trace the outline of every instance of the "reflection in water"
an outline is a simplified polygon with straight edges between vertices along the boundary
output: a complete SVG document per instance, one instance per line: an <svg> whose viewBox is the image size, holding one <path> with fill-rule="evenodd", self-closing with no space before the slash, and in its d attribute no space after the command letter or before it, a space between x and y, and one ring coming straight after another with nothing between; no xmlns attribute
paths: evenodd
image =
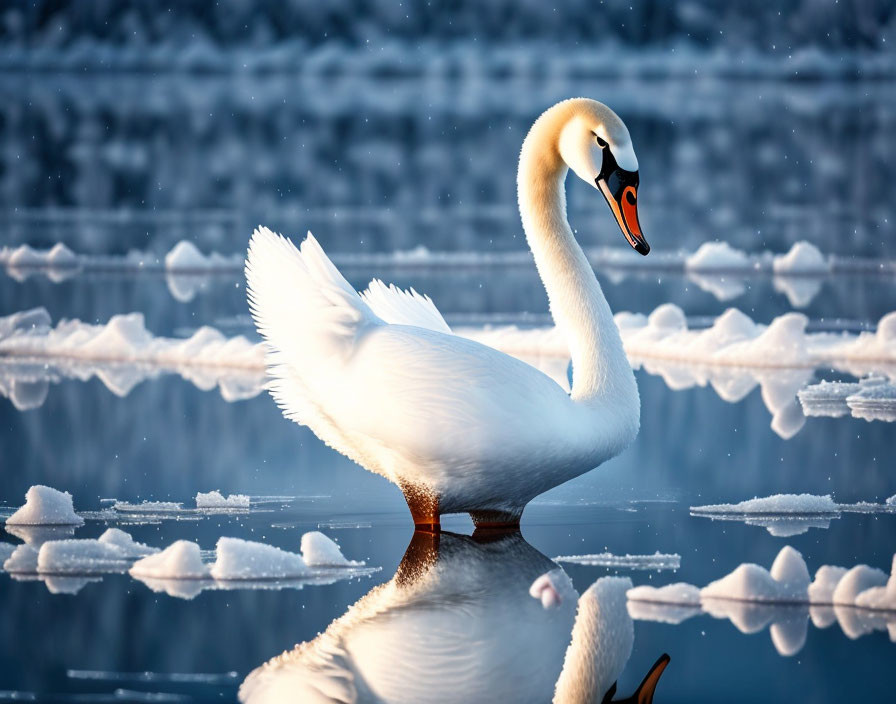
<svg viewBox="0 0 896 704"><path fill-rule="evenodd" d="M625 590L632 585L628 579L606 578L599 580L579 598L567 576L549 559L529 545L518 532L468 536L416 532L392 581L374 588L316 638L270 660L249 675L240 689L240 701L255 704L262 702L471 702L484 700L500 702L599 702L613 690L633 646L633 625L626 609ZM552 570L550 582L557 595L546 607L528 591L535 580ZM667 659L660 660L639 689L648 702Z"/></svg>
<svg viewBox="0 0 896 704"><path fill-rule="evenodd" d="M786 657L792 656L800 652L806 644L809 620L816 628L825 629L837 622L844 634L852 640L879 631L887 631L891 641L896 642L896 613L889 611L871 610L855 606L818 604L789 604L752 602L718 598L704 598L698 606L629 600L627 607L629 615L636 620L651 621L677 625L688 619L705 613L719 619L728 619L741 633L750 634L759 633L768 627L772 643L779 655Z"/></svg>

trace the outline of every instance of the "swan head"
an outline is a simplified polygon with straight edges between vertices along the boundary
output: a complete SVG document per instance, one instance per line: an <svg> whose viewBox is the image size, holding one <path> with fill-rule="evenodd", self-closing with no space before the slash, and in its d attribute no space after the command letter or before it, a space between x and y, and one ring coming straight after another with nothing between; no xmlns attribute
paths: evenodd
<svg viewBox="0 0 896 704"><path fill-rule="evenodd" d="M639 224L637 207L639 178L638 163L627 128L620 118L607 106L596 101L584 98L567 101L572 110L560 131L558 147L561 158L575 174L601 192L605 198L625 238L636 251L646 256L650 249Z"/></svg>

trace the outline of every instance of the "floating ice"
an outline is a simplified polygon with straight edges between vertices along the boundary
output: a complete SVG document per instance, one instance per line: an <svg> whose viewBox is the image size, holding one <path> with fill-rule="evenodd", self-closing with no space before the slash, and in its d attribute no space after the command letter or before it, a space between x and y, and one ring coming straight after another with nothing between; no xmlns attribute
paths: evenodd
<svg viewBox="0 0 896 704"><path fill-rule="evenodd" d="M888 497L886 500L886 504L892 506L896 506L896 495L895 495Z"/></svg>
<svg viewBox="0 0 896 704"><path fill-rule="evenodd" d="M250 505L250 497L246 495L236 494L231 494L225 497L218 490L214 490L206 493L198 492L195 498L197 508L203 508L224 509L233 508L248 509Z"/></svg>
<svg viewBox="0 0 896 704"><path fill-rule="evenodd" d="M69 539L71 540L50 541L43 544L38 552L37 571L41 573L62 574L89 574L116 571L125 571L129 563L128 557L123 550L111 543L90 539Z"/></svg>
<svg viewBox="0 0 896 704"><path fill-rule="evenodd" d="M4 561L3 568L6 572L13 574L18 573L36 573L38 565L38 550L34 547L28 544L23 544L16 547L12 554Z"/></svg>
<svg viewBox="0 0 896 704"><path fill-rule="evenodd" d="M874 585L856 595L855 600L855 605L862 608L877 610L885 610L896 611L896 555L894 555L891 573L885 585Z"/></svg>
<svg viewBox="0 0 896 704"><path fill-rule="evenodd" d="M799 241L793 245L787 254L774 256L772 265L773 271L777 274L824 274L830 272L831 264L815 246L805 241Z"/></svg>
<svg viewBox="0 0 896 704"><path fill-rule="evenodd" d="M627 598L631 601L638 601L687 606L700 606L700 590L693 585L682 582L678 582L659 587L655 587L648 585L643 585L630 589L627 593Z"/></svg>
<svg viewBox="0 0 896 704"><path fill-rule="evenodd" d="M817 570L814 578L807 590L809 603L824 604L833 604L833 594L839 582L848 571L846 568L829 565L823 565Z"/></svg>
<svg viewBox="0 0 896 704"><path fill-rule="evenodd" d="M209 568L202 562L200 548L196 543L180 539L161 552L145 557L134 564L129 571L131 575L140 578L171 579L201 579L210 577Z"/></svg>
<svg viewBox="0 0 896 704"><path fill-rule="evenodd" d="M664 554L657 552L653 554L639 555L616 555L609 553L559 556L552 559L556 562L561 562L585 565L624 569L647 570L676 570L680 568L680 554Z"/></svg>
<svg viewBox="0 0 896 704"><path fill-rule="evenodd" d="M112 507L116 512L142 514L169 513L183 511L183 504L176 502L152 501L143 501L139 503L135 503L115 501Z"/></svg>
<svg viewBox="0 0 896 704"><path fill-rule="evenodd" d="M884 587L887 583L887 575L882 570L862 564L854 567L847 571L838 582L832 594L832 604L837 605L855 606L858 596L867 590L878 587Z"/></svg>
<svg viewBox="0 0 896 704"><path fill-rule="evenodd" d="M803 493L805 494L778 494L767 497L751 499L734 504L722 504L698 506L692 506L689 510L694 514L753 514L764 515L787 514L819 514L838 513L839 505L835 503L830 495L821 496Z"/></svg>
<svg viewBox="0 0 896 704"><path fill-rule="evenodd" d="M98 538L98 542L114 546L123 555L128 558L139 558L160 552L158 548L152 547L134 540L130 534L117 528L109 528Z"/></svg>
<svg viewBox="0 0 896 704"><path fill-rule="evenodd" d="M742 271L750 268L750 258L743 252L733 248L726 242L707 242L699 247L697 251L686 258L685 263L685 269L693 271Z"/></svg>
<svg viewBox="0 0 896 704"><path fill-rule="evenodd" d="M344 557L337 543L319 531L314 531L303 534L301 541L301 552L306 564L311 567L340 567L363 566L365 562L350 561Z"/></svg>
<svg viewBox="0 0 896 704"><path fill-rule="evenodd" d="M191 242L187 240L181 240L167 253L164 259L164 267L168 271L207 272L217 270L226 270L241 269L244 263L244 256L237 254L230 256L222 255L216 252L205 255Z"/></svg>
<svg viewBox="0 0 896 704"><path fill-rule="evenodd" d="M808 600L808 589L810 581L807 567L800 553L789 546L784 546L774 561L770 572L758 565L747 563L741 565L728 575L704 587L700 593L702 599L732 599L742 601L781 602L804 603Z"/></svg>
<svg viewBox="0 0 896 704"><path fill-rule="evenodd" d="M856 513L892 513L895 507L884 504L862 502L850 504L835 503L830 495L821 496L808 494L779 494L767 497L757 498L735 504L724 504L690 507L691 515L719 520L741 521L748 525L754 525L766 528L771 535L778 537L789 537L807 532L811 527L828 528L832 519L838 519L843 512Z"/></svg>
<svg viewBox="0 0 896 704"><path fill-rule="evenodd" d="M266 544L229 537L223 537L218 540L216 549L217 559L211 569L211 575L217 580L254 580L299 578L310 575L309 567L302 556Z"/></svg>
<svg viewBox="0 0 896 704"><path fill-rule="evenodd" d="M82 525L84 520L74 512L71 494L41 485L34 485L26 492L26 503L7 519L6 525Z"/></svg>

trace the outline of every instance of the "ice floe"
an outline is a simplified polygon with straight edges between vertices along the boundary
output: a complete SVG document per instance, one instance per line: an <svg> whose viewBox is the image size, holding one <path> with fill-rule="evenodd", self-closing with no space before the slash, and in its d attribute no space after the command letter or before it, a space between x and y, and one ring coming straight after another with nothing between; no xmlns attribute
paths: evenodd
<svg viewBox="0 0 896 704"><path fill-rule="evenodd" d="M843 513L893 513L895 507L885 503L860 502L843 504L835 502L830 495L794 494L778 494L766 497L759 497L733 504L720 504L689 507L692 516L709 518L713 520L741 521L748 525L764 527L772 535L778 537L789 537L807 532L811 528L828 528L831 520L840 518Z"/></svg>
<svg viewBox="0 0 896 704"><path fill-rule="evenodd" d="M838 274L892 269L894 264L825 256L811 243L799 241L785 255L768 252L747 253L724 242L706 242L694 252L653 252L649 259L632 259L629 252L620 248L590 248L585 252L591 264L615 280L622 278L630 271L648 271L658 268L685 273L691 281L724 302L744 294L747 276L772 275L775 290L784 294L795 307L805 307L820 290L825 277ZM0 248L0 262L15 279L22 280L36 272L43 272L53 281L63 281L79 272L106 271L163 272L172 297L181 302L189 302L212 281L212 276L223 273L237 275L244 266L244 254L203 253L190 240L181 240L165 255L134 251L122 256L94 256L75 254L61 243L48 250L37 250L25 245L15 248ZM530 252L433 251L419 245L413 249L388 252L331 252L330 257L337 266L355 268L426 268L530 265Z"/></svg>
<svg viewBox="0 0 896 704"><path fill-rule="evenodd" d="M880 597L881 592L873 592L859 601L859 597L869 590L883 588L896 592L896 558L889 578L882 570L864 565L858 565L850 569L834 566L823 566L817 570L814 580L810 579L809 572L801 554L790 546L785 546L778 554L770 570L752 563L743 563L727 575L711 583L699 591L700 602L718 599L752 602L861 606L869 609L868 603L884 604ZM693 605L693 586L679 583L666 588L640 587L628 594L631 600L680 605ZM691 600L684 603L684 597ZM881 607L889 609L893 605Z"/></svg>
<svg viewBox="0 0 896 704"><path fill-rule="evenodd" d="M808 386L798 392L798 397L806 416L840 417L850 414L854 417L872 421L880 421L891 422L896 421L896 384L884 377L872 376L856 382L837 382L825 381Z"/></svg>
<svg viewBox="0 0 896 704"><path fill-rule="evenodd" d="M289 552L273 546L257 542L222 536L218 541L216 548L216 560L210 571L211 576L218 580L254 580L299 578L308 576L310 572L309 567L301 555Z"/></svg>
<svg viewBox="0 0 896 704"><path fill-rule="evenodd" d="M84 520L75 513L71 494L41 485L33 485L26 493L26 503L21 507L6 520L6 525L82 525Z"/></svg>
<svg viewBox="0 0 896 704"><path fill-rule="evenodd" d="M816 368L834 370L861 377L870 374L896 379L896 313L880 320L876 332L806 332L808 319L800 313L785 313L764 326L733 307L721 315L708 327L690 329L684 312L673 304L662 304L648 316L623 312L615 316L631 365L659 376L674 390L710 385L725 401L738 402L757 386L772 417L772 429L784 438L792 437L807 420L797 394L813 381ZM124 396L144 379L174 372L203 390L218 388L224 400L233 401L253 397L262 391L265 378L264 347L241 336L229 338L210 326L201 328L187 338L155 337L146 330L143 317L138 313L115 316L105 325L63 320L51 328L46 312L30 311L14 320L0 318L0 395L8 396L19 408L35 408L47 397L47 385L63 378L88 379L97 376L115 394ZM532 363L567 389L569 354L565 339L555 327L521 328L506 326L457 328L455 332ZM847 405L855 415L871 419L890 420L896 416L896 386L883 381L862 383Z"/></svg>
<svg viewBox="0 0 896 704"><path fill-rule="evenodd" d="M199 545L191 541L179 540L160 552L143 558L132 565L128 573L139 578L145 577L159 579L202 579L211 577L209 568L202 560Z"/></svg>
<svg viewBox="0 0 896 704"><path fill-rule="evenodd" d="M250 496L239 494L231 494L226 497L216 489L206 493L198 492L195 498L197 508L214 509L248 509L250 506Z"/></svg>
<svg viewBox="0 0 896 704"><path fill-rule="evenodd" d="M120 513L139 514L173 513L180 512L185 510L182 503L176 502L144 500L138 503L133 503L125 501L115 501L112 506L113 510Z"/></svg>
<svg viewBox="0 0 896 704"><path fill-rule="evenodd" d="M306 564L311 567L350 567L363 566L365 562L349 561L342 553L337 543L324 534L318 531L311 531L303 534L301 541L301 551Z"/></svg>
<svg viewBox="0 0 896 704"><path fill-rule="evenodd" d="M580 565L595 566L623 569L644 570L676 570L680 568L680 562L681 558L679 554L665 554L657 552L653 554L635 555L630 554L620 555L608 553L557 556L552 559L556 562L571 563Z"/></svg>
<svg viewBox="0 0 896 704"><path fill-rule="evenodd" d="M130 534L117 528L109 528L98 538L98 542L113 546L123 555L128 558L138 558L147 556L159 552L158 548L152 547L134 540Z"/></svg>
<svg viewBox="0 0 896 704"><path fill-rule="evenodd" d="M786 254L773 256L772 268L775 273L792 275L825 274L831 271L832 266L830 260L826 259L819 249L807 241L797 241Z"/></svg>
<svg viewBox="0 0 896 704"><path fill-rule="evenodd" d="M37 573L62 574L73 574L80 575L120 571L125 572L131 562L122 549L110 542L103 542L91 539L70 539L59 541L50 541L43 544L38 552Z"/></svg>
<svg viewBox="0 0 896 704"><path fill-rule="evenodd" d="M702 613L729 620L743 633L755 633L768 626L774 646L781 655L789 656L799 652L806 640L808 619L817 627L825 628L837 621L848 638L856 638L876 630L889 630L891 639L896 641L896 554L889 578L882 570L863 565L847 568L828 565L820 567L811 580L804 560L798 551L787 546L781 550L769 571L759 565L744 563L724 577L700 589L693 585L678 583L663 587L639 586L628 591L628 609L633 618L670 623L677 623Z"/></svg>

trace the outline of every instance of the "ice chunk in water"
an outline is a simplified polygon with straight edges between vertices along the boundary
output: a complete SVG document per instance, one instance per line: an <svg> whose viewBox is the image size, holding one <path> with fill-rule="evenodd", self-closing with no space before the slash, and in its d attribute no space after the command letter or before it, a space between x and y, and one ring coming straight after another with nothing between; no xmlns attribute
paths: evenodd
<svg viewBox="0 0 896 704"><path fill-rule="evenodd" d="M231 494L225 497L216 489L206 493L198 492L195 498L197 508L239 508L248 509L250 505L250 497L246 495L236 494Z"/></svg>
<svg viewBox="0 0 896 704"><path fill-rule="evenodd" d="M28 544L24 544L16 547L12 554L5 560L3 567L5 571L12 574L21 573L36 573L38 564L38 550Z"/></svg>
<svg viewBox="0 0 896 704"><path fill-rule="evenodd" d="M832 595L832 602L836 605L844 605L851 606L855 605L857 597L866 590L887 585L887 575L882 570L862 564L851 568L839 581Z"/></svg>
<svg viewBox="0 0 896 704"><path fill-rule="evenodd" d="M627 593L627 598L631 601L639 601L668 604L691 606L700 606L700 589L694 585L682 582L678 582L659 587L655 587L648 585L643 585L630 589Z"/></svg>
<svg viewBox="0 0 896 704"><path fill-rule="evenodd" d="M127 556L116 546L110 543L91 539L72 539L46 542L41 546L38 556L37 571L57 574L86 574L113 571L125 571L128 564Z"/></svg>
<svg viewBox="0 0 896 704"><path fill-rule="evenodd" d="M180 539L161 552L145 557L134 564L129 571L132 576L162 579L200 579L209 577L209 568L202 562L200 548L196 543Z"/></svg>
<svg viewBox="0 0 896 704"><path fill-rule="evenodd" d="M800 553L789 546L785 546L779 553L772 567L773 574L756 564L743 563L728 575L709 584L701 590L701 599L729 599L745 601L776 602L806 602L808 598L809 576L805 563Z"/></svg>
<svg viewBox="0 0 896 704"><path fill-rule="evenodd" d="M896 555L894 555L890 575L886 585L873 587L859 593L855 600L855 605L866 609L889 610L896 611Z"/></svg>
<svg viewBox="0 0 896 704"><path fill-rule="evenodd" d="M748 256L742 251L733 248L726 242L705 242L696 252L686 258L685 269L694 271L709 270L744 270L751 266Z"/></svg>
<svg viewBox="0 0 896 704"><path fill-rule="evenodd" d="M830 271L830 264L818 248L806 241L800 241L795 243L785 255L776 255L773 260L772 267L775 274L823 274Z"/></svg>
<svg viewBox="0 0 896 704"><path fill-rule="evenodd" d="M743 501L735 504L723 504L696 506L690 508L691 512L701 514L817 514L837 513L839 508L830 495L821 496L809 494L778 494L770 496Z"/></svg>
<svg viewBox="0 0 896 704"><path fill-rule="evenodd" d="M129 558L142 557L153 554L158 553L160 549L135 541L130 534L117 528L109 528L99 537L98 542L115 546L124 556Z"/></svg>
<svg viewBox="0 0 896 704"><path fill-rule="evenodd" d="M816 604L833 604L833 592L842 578L848 571L846 568L832 565L823 565L816 572L815 577L808 589L809 602Z"/></svg>
<svg viewBox="0 0 896 704"><path fill-rule="evenodd" d="M312 531L304 534L301 540L301 552L306 564L311 567L339 567L360 566L364 565L364 561L350 561L344 557L337 543L319 531Z"/></svg>
<svg viewBox="0 0 896 704"><path fill-rule="evenodd" d="M310 571L302 556L266 544L229 537L223 537L218 540L216 551L217 559L211 570L211 574L215 579L226 580L251 580L301 578L309 575Z"/></svg>
<svg viewBox="0 0 896 704"><path fill-rule="evenodd" d="M71 494L41 485L34 485L26 492L26 503L7 519L6 525L82 525L84 520L74 512Z"/></svg>

